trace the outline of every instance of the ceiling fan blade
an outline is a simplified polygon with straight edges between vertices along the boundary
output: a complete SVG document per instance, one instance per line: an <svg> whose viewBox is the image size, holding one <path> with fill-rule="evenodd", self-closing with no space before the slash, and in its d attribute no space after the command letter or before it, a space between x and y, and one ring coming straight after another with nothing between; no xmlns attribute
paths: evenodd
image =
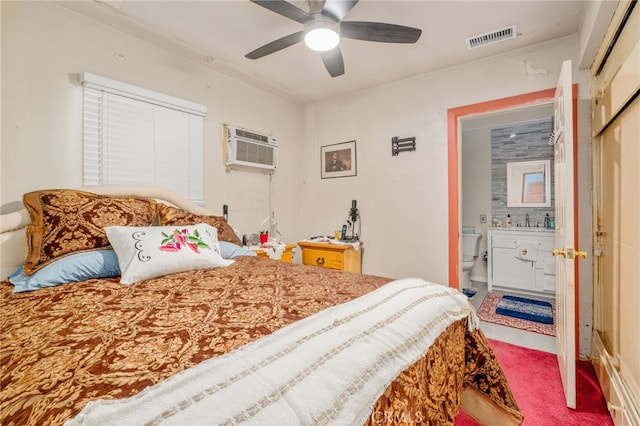
<svg viewBox="0 0 640 426"><path fill-rule="evenodd" d="M415 28L392 24L372 22L349 21L340 23L340 33L341 37L368 41L392 43L415 43L420 37L422 30Z"/></svg>
<svg viewBox="0 0 640 426"><path fill-rule="evenodd" d="M300 23L304 24L304 22L310 18L309 14L303 10L283 0L250 0L254 3L280 15L288 18Z"/></svg>
<svg viewBox="0 0 640 426"><path fill-rule="evenodd" d="M336 77L344 74L344 63L342 54L338 45L336 47L328 51L320 52L322 59L327 70L332 77Z"/></svg>
<svg viewBox="0 0 640 426"><path fill-rule="evenodd" d="M276 52L291 46L303 40L304 38L304 31L299 31L266 44L245 55L246 58L251 59L257 59Z"/></svg>
<svg viewBox="0 0 640 426"><path fill-rule="evenodd" d="M358 2L360 0L326 0L322 10L322 14L333 18L338 21L341 21L348 13Z"/></svg>

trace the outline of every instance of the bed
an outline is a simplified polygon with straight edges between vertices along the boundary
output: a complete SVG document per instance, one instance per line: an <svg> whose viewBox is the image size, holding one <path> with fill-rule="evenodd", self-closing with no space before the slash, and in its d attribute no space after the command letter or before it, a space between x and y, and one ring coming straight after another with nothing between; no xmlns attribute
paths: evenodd
<svg viewBox="0 0 640 426"><path fill-rule="evenodd" d="M222 218L164 189L108 185L76 189L35 191L24 196L25 209L0 217L0 242L3 278L22 270L21 280L41 274L57 274L58 281L17 286L4 279L0 285L0 425L78 424L355 424L452 424L461 408L484 424L520 424L523 418L503 373L465 298L449 287L410 278L400 280L281 262L243 252L232 229ZM163 235L156 258L162 258L149 271L145 237ZM213 261L190 260L176 266L171 258L178 252L194 257L211 252ZM118 238L134 238L133 253Z"/></svg>

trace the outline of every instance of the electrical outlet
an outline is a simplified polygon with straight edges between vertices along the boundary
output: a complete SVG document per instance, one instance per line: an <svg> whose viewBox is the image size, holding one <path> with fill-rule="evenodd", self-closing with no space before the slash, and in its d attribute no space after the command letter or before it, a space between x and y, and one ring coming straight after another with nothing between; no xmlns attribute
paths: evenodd
<svg viewBox="0 0 640 426"><path fill-rule="evenodd" d="M487 218L486 214L481 214L480 217L480 223L486 223Z"/></svg>

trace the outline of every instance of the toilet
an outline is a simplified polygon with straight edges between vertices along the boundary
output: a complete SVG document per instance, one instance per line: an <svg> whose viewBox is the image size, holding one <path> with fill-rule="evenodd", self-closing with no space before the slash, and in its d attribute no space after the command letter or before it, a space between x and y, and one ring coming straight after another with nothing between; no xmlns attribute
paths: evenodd
<svg viewBox="0 0 640 426"><path fill-rule="evenodd" d="M479 253L479 244L482 234L472 233L465 233L463 230L462 239L462 271L463 275L462 280L462 288L467 288L471 287L470 272Z"/></svg>

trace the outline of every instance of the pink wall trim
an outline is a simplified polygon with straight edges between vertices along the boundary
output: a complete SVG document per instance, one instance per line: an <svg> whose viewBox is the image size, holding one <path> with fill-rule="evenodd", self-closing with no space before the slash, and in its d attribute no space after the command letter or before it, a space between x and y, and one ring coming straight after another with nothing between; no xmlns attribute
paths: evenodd
<svg viewBox="0 0 640 426"><path fill-rule="evenodd" d="M449 226L448 230L449 248L449 286L460 290L459 261L459 234L460 226L459 219L460 215L459 206L459 131L458 124L460 119L466 116L488 113L541 102L553 100L556 88L540 91L453 108L447 111L448 119L448 216ZM574 171L574 205L578 206L577 181L577 143L578 139L577 110L577 83L572 86L573 119ZM576 354L579 354L579 282L578 267L575 271L575 281L576 285L575 302ZM576 207L574 212L575 240L575 247L579 247L578 234L578 210Z"/></svg>
<svg viewBox="0 0 640 426"><path fill-rule="evenodd" d="M458 123L460 119L466 116L498 111L525 105L551 100L554 96L555 88L535 92L449 109L447 113L448 117L448 220L449 226L448 230L449 250L449 286L460 289L459 267L459 232L460 226L459 219L460 215L459 206L459 133Z"/></svg>

